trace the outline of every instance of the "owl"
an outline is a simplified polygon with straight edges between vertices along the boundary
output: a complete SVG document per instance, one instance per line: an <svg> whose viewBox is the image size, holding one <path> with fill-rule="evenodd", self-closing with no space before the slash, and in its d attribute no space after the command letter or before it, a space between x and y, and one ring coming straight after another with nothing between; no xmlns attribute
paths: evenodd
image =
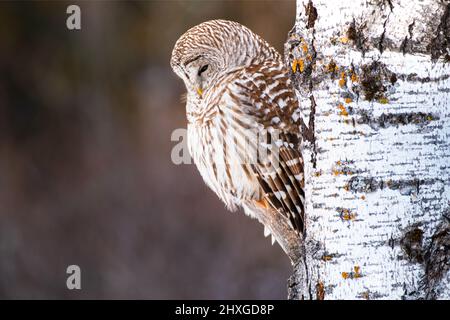
<svg viewBox="0 0 450 320"><path fill-rule="evenodd" d="M241 206L249 217L256 218L265 225L265 235L272 234L272 242L276 239L288 255L304 230L304 206L305 202L303 164L300 146L301 142L300 112L298 102L286 68L279 53L263 39L241 24L224 20L212 20L200 24L190 29L178 39L174 47L170 63L173 70L184 82L187 90L186 107L189 152L204 181L232 212Z"/></svg>

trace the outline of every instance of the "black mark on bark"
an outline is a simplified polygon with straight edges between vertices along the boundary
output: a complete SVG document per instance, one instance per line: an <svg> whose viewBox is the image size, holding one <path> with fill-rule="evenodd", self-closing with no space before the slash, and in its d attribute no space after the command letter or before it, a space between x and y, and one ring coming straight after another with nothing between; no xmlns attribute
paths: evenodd
<svg viewBox="0 0 450 320"><path fill-rule="evenodd" d="M424 255L422 246L423 240L423 232L418 226L412 228L404 234L400 241L400 245L402 249L405 253L411 262L419 263L423 263L424 259L423 255Z"/></svg>
<svg viewBox="0 0 450 320"><path fill-rule="evenodd" d="M366 291L359 293L358 292L357 298L362 299L368 300L375 299L379 299L387 296L386 294L382 294L378 292L374 291L366 290Z"/></svg>
<svg viewBox="0 0 450 320"><path fill-rule="evenodd" d="M347 38L352 41L356 41L358 37L358 34L356 30L356 26L355 19L353 19L353 20L349 27L347 31Z"/></svg>
<svg viewBox="0 0 450 320"><path fill-rule="evenodd" d="M398 113L392 114L390 113L386 114L384 113L378 117L371 116L372 114L364 110L359 111L359 116L356 121L357 124L365 124L369 125L372 129L377 130L381 128L386 128L392 126L406 125L410 124L421 125L427 125L432 121L439 120L439 116L429 113L418 112L406 113Z"/></svg>
<svg viewBox="0 0 450 320"><path fill-rule="evenodd" d="M443 58L443 62L446 63L450 63L450 54L448 53L444 55Z"/></svg>
<svg viewBox="0 0 450 320"><path fill-rule="evenodd" d="M437 60L440 56L445 55L443 56L449 55L450 45L450 4L447 4L443 14L441 17L440 22L436 31L436 35L431 41L429 45L429 49L433 60Z"/></svg>
<svg viewBox="0 0 450 320"><path fill-rule="evenodd" d="M358 26L356 22L354 18L348 29L346 33L349 40L353 41L357 49L362 52L363 57L364 56L367 49L365 44L367 39L366 39L364 31L366 27L366 23L363 23L359 25Z"/></svg>
<svg viewBox="0 0 450 320"><path fill-rule="evenodd" d="M406 36L401 44L400 49L404 55L405 54L408 52L411 52L411 47L409 44L411 41L413 34L413 30L415 23L415 19L408 27L408 35Z"/></svg>
<svg viewBox="0 0 450 320"><path fill-rule="evenodd" d="M413 82L427 83L434 82L438 82L446 80L450 78L450 74L445 74L438 77L432 78L428 76L426 77L420 77L415 73L412 73L408 74L397 74L398 78L404 81Z"/></svg>
<svg viewBox="0 0 450 320"><path fill-rule="evenodd" d="M317 149L315 133L315 123L316 103L314 98L315 97L311 95L310 100L311 104L311 108L309 117L309 121L308 128L304 127L302 132L305 139L309 141L312 145L311 160L314 169L316 168L317 160Z"/></svg>
<svg viewBox="0 0 450 320"><path fill-rule="evenodd" d="M394 10L393 9L393 5L392 0L387 0L387 2L390 8L390 11Z"/></svg>
<svg viewBox="0 0 450 320"><path fill-rule="evenodd" d="M383 43L385 39L386 27L387 23L389 19L389 14L387 18L384 22L383 25L383 31L380 37L378 45L378 48L381 54L382 54L384 49L383 47Z"/></svg>
<svg viewBox="0 0 450 320"><path fill-rule="evenodd" d="M396 75L386 67L386 65L377 61L373 61L372 63L366 64L361 67L361 76L360 74L362 93L364 94L364 98L369 101L378 100L385 98L388 90L394 85L397 80Z"/></svg>
<svg viewBox="0 0 450 320"><path fill-rule="evenodd" d="M376 179L371 177L354 176L350 179L348 183L348 187L349 191L361 193L368 193L383 189L388 188L392 190L397 190L403 195L407 196L413 194L413 193L418 194L420 191L421 186L429 185L433 185L441 180L437 179L425 179L393 180L389 180L385 181Z"/></svg>
<svg viewBox="0 0 450 320"><path fill-rule="evenodd" d="M314 28L315 22L318 16L317 11L317 10L314 6L311 0L310 0L306 6L305 7L305 13L307 17L308 18L306 27L309 29Z"/></svg>

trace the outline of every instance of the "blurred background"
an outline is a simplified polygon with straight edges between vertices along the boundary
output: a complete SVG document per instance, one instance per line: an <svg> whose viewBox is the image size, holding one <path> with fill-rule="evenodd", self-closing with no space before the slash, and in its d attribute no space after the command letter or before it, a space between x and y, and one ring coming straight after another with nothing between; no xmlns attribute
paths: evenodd
<svg viewBox="0 0 450 320"><path fill-rule="evenodd" d="M206 20L220 18L235 20L249 27L283 52L283 44L295 20L295 1L247 1L38 1L0 2L0 298L125 299L285 299L287 295L286 281L290 274L290 263L279 246L270 244L270 238L264 238L262 225L239 212L231 214L204 184L194 165L174 165L171 161L171 149L177 144L170 139L173 130L186 127L185 110L180 98L185 88L169 67L171 51L176 39L189 28ZM81 7L81 31L69 31L66 27L66 8L71 3ZM66 289L66 267L72 264L80 265L82 291Z"/></svg>

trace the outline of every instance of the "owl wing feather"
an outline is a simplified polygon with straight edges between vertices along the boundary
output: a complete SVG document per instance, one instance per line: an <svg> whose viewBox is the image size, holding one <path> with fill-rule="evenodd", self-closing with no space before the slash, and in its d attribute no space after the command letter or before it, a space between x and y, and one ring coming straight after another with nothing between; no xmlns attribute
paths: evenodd
<svg viewBox="0 0 450 320"><path fill-rule="evenodd" d="M266 200L271 207L287 218L292 228L298 233L302 233L304 228L304 206L305 196L304 191L303 160L300 150L301 136L299 118L299 107L286 70L280 61L269 61L256 65L252 65L237 72L233 78L229 80L226 90L226 107L229 111L234 112L234 116L229 117L230 124L238 134L245 135L244 131L249 127L249 123L255 124L260 130L263 140L258 146L266 149L268 157L249 164L243 164L245 171L249 171L255 176L262 191L261 199L253 199L257 201ZM242 115L246 116L246 121L242 121ZM241 149L241 153L247 151Z"/></svg>

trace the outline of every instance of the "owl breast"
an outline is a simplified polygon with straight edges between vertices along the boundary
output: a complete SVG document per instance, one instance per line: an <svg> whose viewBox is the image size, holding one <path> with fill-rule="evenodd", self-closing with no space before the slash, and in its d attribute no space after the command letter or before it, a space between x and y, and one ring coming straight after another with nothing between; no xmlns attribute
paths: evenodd
<svg viewBox="0 0 450 320"><path fill-rule="evenodd" d="M248 144L248 139L237 133L227 121L221 108L217 107L215 112L205 119L195 121L188 123L188 145L190 154L200 173L205 182L217 195L226 205L230 210L234 210L246 200L259 199L261 195L261 191L255 176L251 173L250 166L253 159L248 155L252 153L252 146Z"/></svg>

